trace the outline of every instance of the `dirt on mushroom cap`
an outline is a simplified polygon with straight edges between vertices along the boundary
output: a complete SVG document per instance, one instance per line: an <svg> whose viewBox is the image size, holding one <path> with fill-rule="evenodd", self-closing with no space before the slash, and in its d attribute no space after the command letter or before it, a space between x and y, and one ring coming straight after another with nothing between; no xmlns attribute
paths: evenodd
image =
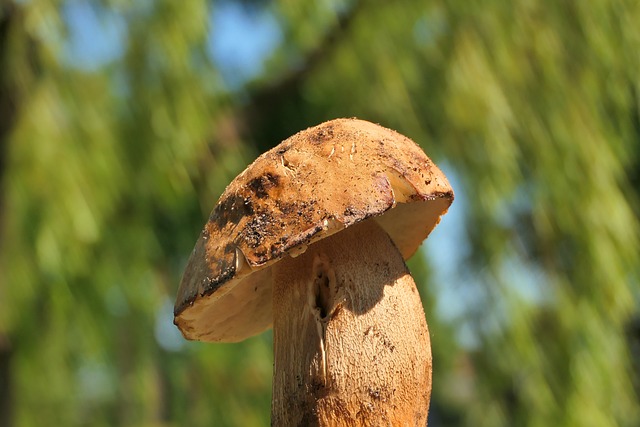
<svg viewBox="0 0 640 427"><path fill-rule="evenodd" d="M178 294L175 309L175 322L187 338L210 341L239 341L271 326L271 277L267 270L271 264L287 254L295 255L307 245L362 220L374 216L391 237L405 258L411 256L437 223L453 200L453 191L442 173L413 141L394 131L369 122L355 119L336 119L300 132L259 157L229 185L220 198L201 234L187 266Z"/></svg>

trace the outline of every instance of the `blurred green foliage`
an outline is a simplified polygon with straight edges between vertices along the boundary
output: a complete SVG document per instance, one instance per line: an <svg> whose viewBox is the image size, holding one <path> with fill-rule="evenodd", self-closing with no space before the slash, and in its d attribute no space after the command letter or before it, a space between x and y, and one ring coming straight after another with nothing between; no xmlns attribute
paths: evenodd
<svg viewBox="0 0 640 427"><path fill-rule="evenodd" d="M31 426L267 426L270 406L271 339L268 333L239 344L184 343L171 327L173 295L199 230L225 185L258 154L295 132L330 118L356 116L389 126L413 138L455 178L463 239L446 246L457 265L446 277L419 255L409 262L422 292L431 331L435 365L431 426L639 426L640 294L639 190L640 185L640 2L608 0L352 1L246 0L240 3L245 13L272 16L283 37L256 77L232 86L223 76L224 65L210 56L211 14L232 1L87 1L96 16L118 21L123 37L122 52L93 67L79 67L68 59L70 9L81 2L59 0L5 1L0 3L0 417L0 425ZM468 300L462 316L447 316L447 307L437 309L439 293L435 278L443 278ZM472 344L459 339L461 330L471 331Z"/></svg>

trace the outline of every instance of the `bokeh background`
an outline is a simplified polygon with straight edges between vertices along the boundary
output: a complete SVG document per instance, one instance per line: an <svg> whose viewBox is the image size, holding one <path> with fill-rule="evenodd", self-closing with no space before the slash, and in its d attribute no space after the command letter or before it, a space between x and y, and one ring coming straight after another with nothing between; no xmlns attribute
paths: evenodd
<svg viewBox="0 0 640 427"><path fill-rule="evenodd" d="M457 199L437 229L409 263L421 291L432 336L435 372L430 426L640 426L640 221L640 3L636 0L318 0L141 0L0 0L0 426L263 426L269 424L272 361L270 332L238 344L186 343L171 323L173 300L186 260L209 213L227 183L256 156L297 131L331 118L357 116L395 129L417 141L451 179Z"/></svg>

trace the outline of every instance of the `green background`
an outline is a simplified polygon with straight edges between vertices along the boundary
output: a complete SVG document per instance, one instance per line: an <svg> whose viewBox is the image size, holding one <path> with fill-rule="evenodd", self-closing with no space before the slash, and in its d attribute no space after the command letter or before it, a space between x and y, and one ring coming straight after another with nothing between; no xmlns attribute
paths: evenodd
<svg viewBox="0 0 640 427"><path fill-rule="evenodd" d="M227 183L259 154L295 132L332 118L357 116L395 129L417 141L452 180L457 197L447 217L409 264L420 289L432 335L435 369L430 426L640 426L640 273L640 2L634 0L322 1L266 0L243 1L1 0L0 17L0 426L268 426L272 361L270 332L238 344L185 343L171 324L173 299L187 258L208 215Z"/></svg>

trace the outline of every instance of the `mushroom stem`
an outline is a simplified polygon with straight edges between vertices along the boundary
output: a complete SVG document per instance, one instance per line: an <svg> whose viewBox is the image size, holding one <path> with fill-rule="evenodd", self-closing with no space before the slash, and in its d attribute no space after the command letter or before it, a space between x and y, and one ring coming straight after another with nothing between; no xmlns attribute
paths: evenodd
<svg viewBox="0 0 640 427"><path fill-rule="evenodd" d="M272 412L272 425L285 426L425 425L429 406L432 363L428 330L419 294L400 253L384 230L373 220L367 220L310 245L306 252L294 258L287 257L273 266L274 282L273 296L274 370Z"/></svg>

